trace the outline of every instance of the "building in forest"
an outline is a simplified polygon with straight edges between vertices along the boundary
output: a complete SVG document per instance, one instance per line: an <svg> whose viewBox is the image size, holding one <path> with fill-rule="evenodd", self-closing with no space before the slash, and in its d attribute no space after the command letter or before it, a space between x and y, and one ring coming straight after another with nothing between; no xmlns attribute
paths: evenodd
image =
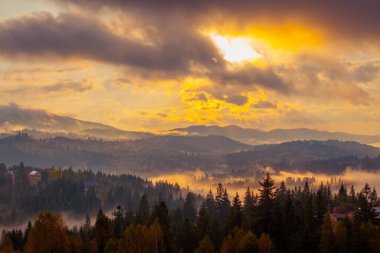
<svg viewBox="0 0 380 253"><path fill-rule="evenodd" d="M28 178L29 182L31 186L35 186L39 183L41 179L41 175L40 172L36 171L33 171L29 173Z"/></svg>

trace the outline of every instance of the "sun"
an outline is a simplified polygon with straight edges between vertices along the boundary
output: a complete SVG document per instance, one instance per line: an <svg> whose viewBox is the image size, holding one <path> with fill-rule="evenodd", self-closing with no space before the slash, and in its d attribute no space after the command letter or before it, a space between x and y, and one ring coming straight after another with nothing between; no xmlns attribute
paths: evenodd
<svg viewBox="0 0 380 253"><path fill-rule="evenodd" d="M251 47L252 43L251 39L243 37L226 37L215 34L211 34L210 36L212 40L218 48L222 53L225 60L232 63L238 63L246 61L250 61L258 59L263 56L257 52Z"/></svg>

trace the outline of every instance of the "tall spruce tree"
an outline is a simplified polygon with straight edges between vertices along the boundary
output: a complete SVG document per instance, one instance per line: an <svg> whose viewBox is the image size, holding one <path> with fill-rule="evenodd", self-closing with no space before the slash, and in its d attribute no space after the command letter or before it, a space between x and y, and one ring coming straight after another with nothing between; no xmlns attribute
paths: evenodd
<svg viewBox="0 0 380 253"><path fill-rule="evenodd" d="M226 234L231 231L235 228L239 228L242 227L243 221L243 212L241 202L238 194L237 192L233 200L232 206L231 206L227 221L226 228Z"/></svg>
<svg viewBox="0 0 380 253"><path fill-rule="evenodd" d="M146 194L144 193L141 197L139 203L138 209L136 217L136 223L139 224L147 224L149 220L150 214L150 207L147 198Z"/></svg>
<svg viewBox="0 0 380 253"><path fill-rule="evenodd" d="M184 219L188 219L188 221L192 224L194 224L196 219L197 213L196 205L195 201L195 197L193 193L189 192L187 195L185 200L183 214L184 212Z"/></svg>
<svg viewBox="0 0 380 253"><path fill-rule="evenodd" d="M245 194L244 201L243 213L244 215L244 227L247 229L251 229L253 228L255 212L255 201L251 191L249 187L248 187Z"/></svg>
<svg viewBox="0 0 380 253"><path fill-rule="evenodd" d="M259 234L264 233L268 233L272 232L273 218L274 214L273 212L275 193L275 186L274 179L267 173L265 178L260 182L259 181L260 187L258 190L260 194L259 195L259 199L257 211L257 223L256 228Z"/></svg>

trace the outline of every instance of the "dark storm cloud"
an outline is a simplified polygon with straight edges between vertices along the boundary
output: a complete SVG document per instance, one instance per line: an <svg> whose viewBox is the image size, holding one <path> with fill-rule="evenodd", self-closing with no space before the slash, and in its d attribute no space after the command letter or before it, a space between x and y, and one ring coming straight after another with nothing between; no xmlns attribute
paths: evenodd
<svg viewBox="0 0 380 253"><path fill-rule="evenodd" d="M0 24L0 51L2 55L13 57L22 55L33 56L49 55L63 57L78 57L110 63L163 71L186 72L190 68L193 61L201 65L208 65L213 63L212 58L218 57L217 51L207 38L194 33L166 36L166 34L161 35L165 41L152 46L116 35L101 22L92 18L67 14L62 14L56 18L48 13L7 20Z"/></svg>
<svg viewBox="0 0 380 253"><path fill-rule="evenodd" d="M364 39L368 37L377 38L380 36L380 1L367 0L327 1L328 0L318 1L292 0L285 3L277 1L247 0L240 0L232 1L228 0L212 1L197 0L187 1L178 1L174 0L158 1L154 0L140 1L132 0L128 1L122 0L95 0L91 1L85 0L54 0L57 2L65 3L70 2L84 8L104 8L132 10L140 11L143 14L155 15L159 17L166 16L173 16L173 13L182 13L184 19L189 19L193 22L200 18L214 18L212 14L222 14L223 20L234 20L241 25L245 24L249 24L251 20L260 19L269 20L273 22L280 21L285 21L291 19L301 19L313 25L321 27L322 29L329 30L335 35L342 36L348 36L352 39Z"/></svg>
<svg viewBox="0 0 380 253"><path fill-rule="evenodd" d="M227 70L226 63L210 39L185 22L178 21L174 25L171 20L163 18L155 23L159 32L152 32L154 45L150 45L115 34L103 23L88 16L83 16L64 14L55 17L47 13L11 19L0 23L0 54L11 58L25 56L37 58L46 57L81 58L130 67L134 69L136 74L140 73L146 77L168 76L172 78L176 76L199 75L203 76L204 72L199 73L193 68L200 66L208 71L210 79L223 85L229 84L236 85L258 85L284 93L289 91L290 87L271 69L259 69L252 66L239 68L232 71ZM143 25L149 21L142 20Z"/></svg>

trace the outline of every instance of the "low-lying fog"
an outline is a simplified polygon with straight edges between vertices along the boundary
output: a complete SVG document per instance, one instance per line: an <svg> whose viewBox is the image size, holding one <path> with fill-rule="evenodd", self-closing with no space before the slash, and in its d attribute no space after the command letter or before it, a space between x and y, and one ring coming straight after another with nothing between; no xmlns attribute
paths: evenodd
<svg viewBox="0 0 380 253"><path fill-rule="evenodd" d="M191 190L204 195L211 189L214 192L218 183L222 183L228 190L231 198L237 191L241 197L249 186L252 190L256 190L259 186L259 182L267 171L268 171L275 180L277 187L283 180L288 188L303 187L307 181L312 189L319 187L321 183L330 185L333 192L337 190L339 186L343 183L350 187L352 184L358 192L367 182L371 187L380 188L380 171L369 171L347 168L340 174L327 174L308 172L302 172L274 171L271 167L266 167L255 173L250 173L245 176L238 176L236 177L225 174L218 174L208 173L200 169L194 171L186 172L164 174L157 177L150 178L153 182L162 181L166 181L172 183L177 183L182 187L189 187Z"/></svg>

